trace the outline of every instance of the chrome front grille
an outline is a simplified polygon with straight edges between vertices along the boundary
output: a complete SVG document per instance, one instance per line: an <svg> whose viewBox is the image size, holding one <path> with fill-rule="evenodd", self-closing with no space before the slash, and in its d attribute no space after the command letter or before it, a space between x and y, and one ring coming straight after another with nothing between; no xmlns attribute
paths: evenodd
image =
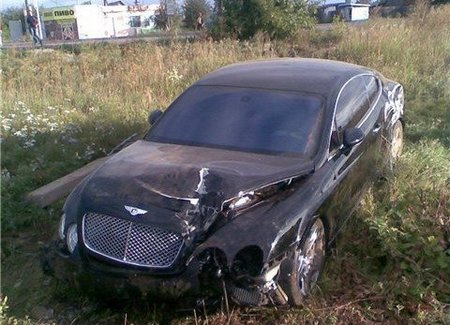
<svg viewBox="0 0 450 325"><path fill-rule="evenodd" d="M167 231L162 229L140 224L106 215L94 213L87 213L83 218L82 231L84 243L89 250L101 255L123 263L140 266L160 268L171 266L177 257L183 245L183 240L179 234Z"/></svg>

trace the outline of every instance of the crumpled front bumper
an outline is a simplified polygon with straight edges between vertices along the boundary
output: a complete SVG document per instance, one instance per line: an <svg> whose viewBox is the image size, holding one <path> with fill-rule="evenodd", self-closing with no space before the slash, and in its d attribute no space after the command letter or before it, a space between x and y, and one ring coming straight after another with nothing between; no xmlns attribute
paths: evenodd
<svg viewBox="0 0 450 325"><path fill-rule="evenodd" d="M94 259L90 259L86 260L80 256L78 248L73 254L69 254L64 247L59 241L55 241L42 248L41 262L44 273L51 276L68 283L72 283L87 292L98 293L105 293L111 291L118 294L131 292L146 295L158 294L158 297L171 298L176 298L190 293L194 294L199 291L199 282L198 278L199 270L199 265L196 259L192 260L182 273L167 275L155 275L145 271L110 265Z"/></svg>

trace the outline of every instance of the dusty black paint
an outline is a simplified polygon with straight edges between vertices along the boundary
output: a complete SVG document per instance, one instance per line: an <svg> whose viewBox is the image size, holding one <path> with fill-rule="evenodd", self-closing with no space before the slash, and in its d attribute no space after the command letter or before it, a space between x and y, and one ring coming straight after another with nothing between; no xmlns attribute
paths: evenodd
<svg viewBox="0 0 450 325"><path fill-rule="evenodd" d="M142 288L159 290L163 283L183 283L187 285L163 285L181 291L199 287L198 279L213 279L223 278L231 284L246 277L250 290L259 290L262 281L260 276L285 259L293 245L297 244L315 217L319 216L324 219L328 240L333 239L342 224L351 214L366 186L377 176L383 161L382 139L387 136L394 117L401 118L404 110L394 106L393 95L399 85L366 68L326 60L283 60L261 61L233 65L211 73L195 84L200 85L286 90L318 94L326 100L323 133L313 140L319 144L319 150L314 157L266 154L147 141L138 141L116 154L74 190L67 200L64 209L66 216L65 230L73 221L78 224L79 245L74 254L61 253L81 270L115 276ZM171 231L183 235L184 245L175 263L168 268L135 267L99 256L85 248L81 228L82 216L88 212L95 212ZM335 110L339 108L338 96L347 81L360 75L376 76L380 90L377 99L357 125L364 134L364 140L353 147L345 148L342 142L344 129L334 127ZM258 257L261 265L247 269L248 275L237 274L231 270L246 270L242 260L257 261L245 256L246 251ZM233 209L233 203L247 195L251 198L248 206ZM143 215L133 216L125 209L125 205L149 211ZM332 130L340 143L330 145Z"/></svg>

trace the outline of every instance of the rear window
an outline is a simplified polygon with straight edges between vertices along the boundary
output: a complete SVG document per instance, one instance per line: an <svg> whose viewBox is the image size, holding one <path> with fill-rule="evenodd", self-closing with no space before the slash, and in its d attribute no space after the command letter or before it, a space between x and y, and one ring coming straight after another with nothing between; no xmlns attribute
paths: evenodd
<svg viewBox="0 0 450 325"><path fill-rule="evenodd" d="M161 119L151 130L146 139L150 141L211 147L272 154L297 153L312 156L317 149L323 121L323 107L321 98L313 95L307 95L296 92L292 92L230 87L205 86L193 86L183 94L170 106Z"/></svg>

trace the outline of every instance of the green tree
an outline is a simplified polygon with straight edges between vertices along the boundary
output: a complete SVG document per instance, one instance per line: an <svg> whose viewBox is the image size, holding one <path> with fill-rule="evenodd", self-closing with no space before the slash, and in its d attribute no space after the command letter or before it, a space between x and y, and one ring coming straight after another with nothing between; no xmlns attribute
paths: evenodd
<svg viewBox="0 0 450 325"><path fill-rule="evenodd" d="M179 29L181 22L181 18L177 4L176 0L161 0L159 9L156 11L154 21L156 28L164 30L168 30Z"/></svg>
<svg viewBox="0 0 450 325"><path fill-rule="evenodd" d="M450 0L432 0L431 3L433 5L439 5L450 4Z"/></svg>
<svg viewBox="0 0 450 325"><path fill-rule="evenodd" d="M183 6L184 20L186 27L191 28L195 28L196 24L199 13L202 13L204 21L207 21L211 13L211 8L206 0L185 0Z"/></svg>
<svg viewBox="0 0 450 325"><path fill-rule="evenodd" d="M215 35L221 37L225 36L246 39L251 37L258 32L265 32L272 38L284 38L294 35L300 28L310 27L314 21L314 11L313 6L309 5L305 0L221 0L216 2L215 11L216 12L214 31Z"/></svg>

